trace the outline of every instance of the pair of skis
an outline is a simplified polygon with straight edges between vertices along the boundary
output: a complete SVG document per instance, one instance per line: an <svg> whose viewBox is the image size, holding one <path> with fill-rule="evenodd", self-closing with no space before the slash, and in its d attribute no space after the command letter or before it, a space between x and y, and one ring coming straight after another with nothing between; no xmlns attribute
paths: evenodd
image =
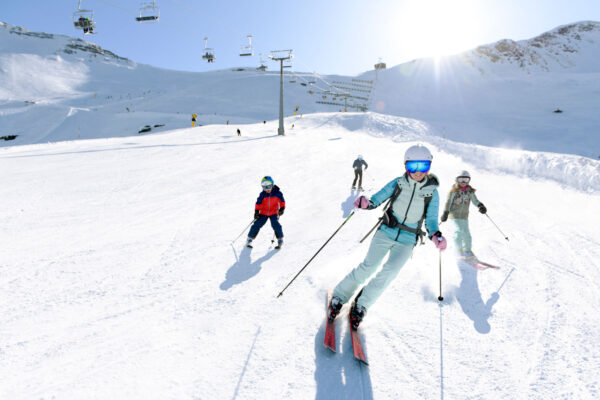
<svg viewBox="0 0 600 400"><path fill-rule="evenodd" d="M326 327L324 341L324 346L326 347L335 353L336 349L335 321L330 321L327 314L332 295L332 290L329 290L327 295L326 312ZM359 335L358 329L355 330L352 326L349 317L349 327L351 338L354 358L368 366Z"/></svg>

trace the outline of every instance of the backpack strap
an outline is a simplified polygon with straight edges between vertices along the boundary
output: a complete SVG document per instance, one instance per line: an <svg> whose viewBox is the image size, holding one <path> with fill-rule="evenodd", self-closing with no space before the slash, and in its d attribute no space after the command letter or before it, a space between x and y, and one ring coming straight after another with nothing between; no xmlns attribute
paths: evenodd
<svg viewBox="0 0 600 400"><path fill-rule="evenodd" d="M433 196L424 197L424 209L420 220L419 220L417 228L412 228L400 223L394 215L390 207L390 206L402 191L398 184L396 186L392 195L384 210L384 214L381 218L381 222L391 228L396 228L410 232L416 235L416 243L424 244L423 238L427 235L422 229L423 222L426 217L429 205Z"/></svg>

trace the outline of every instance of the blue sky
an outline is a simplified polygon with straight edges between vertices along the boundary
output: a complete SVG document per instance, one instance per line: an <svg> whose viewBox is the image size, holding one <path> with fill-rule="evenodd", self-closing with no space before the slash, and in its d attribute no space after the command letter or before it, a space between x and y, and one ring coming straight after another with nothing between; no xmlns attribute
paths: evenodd
<svg viewBox="0 0 600 400"><path fill-rule="evenodd" d="M600 21L600 0L377 0L365 1L313 0L297 1L157 0L156 4L160 10L160 21L156 24L140 24L134 21L142 2L133 0L82 0L82 9L93 9L97 35L89 35L84 38L131 60L164 68L191 71L205 71L225 68L259 65L259 52L264 54L270 69L276 69L276 64L266 58L272 49L294 49L293 70L329 74L355 75L370 69L380 58L390 66L421 57L451 54L506 38L520 40L533 37L557 26L584 20ZM72 16L77 7L77 0L0 0L0 21L38 31L82 37L81 33L72 27ZM201 58L205 35L209 37L209 47L215 48L216 62L209 65ZM247 34L253 35L254 57L239 57L239 50L247 41Z"/></svg>

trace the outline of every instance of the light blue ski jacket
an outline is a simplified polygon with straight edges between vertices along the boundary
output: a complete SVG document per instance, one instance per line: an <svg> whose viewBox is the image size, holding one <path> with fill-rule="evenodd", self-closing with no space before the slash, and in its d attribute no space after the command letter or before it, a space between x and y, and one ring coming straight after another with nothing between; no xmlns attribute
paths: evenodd
<svg viewBox="0 0 600 400"><path fill-rule="evenodd" d="M429 173L421 183L410 179L406 173L403 176L396 178L388 183L378 192L373 195L370 200L370 204L372 208L376 208L392 196L396 185L400 186L401 191L391 206L392 211L398 222L409 227L416 229L419 221L423 215L426 197L431 197L425 218L425 226L430 236L439 230L438 222L439 206L439 195L437 189L439 182L436 176ZM398 227L392 228L386 225L382 224L379 229L383 232L391 239L404 244L416 244L417 238L414 233L404 230L399 229Z"/></svg>

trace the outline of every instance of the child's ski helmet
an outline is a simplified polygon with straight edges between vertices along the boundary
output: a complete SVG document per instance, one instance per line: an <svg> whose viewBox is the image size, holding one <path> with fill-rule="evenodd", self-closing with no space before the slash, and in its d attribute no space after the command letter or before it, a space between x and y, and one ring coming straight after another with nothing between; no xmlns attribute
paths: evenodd
<svg viewBox="0 0 600 400"><path fill-rule="evenodd" d="M433 157L431 153L425 146L419 144L410 147L406 151L404 157L404 162L411 161L431 161Z"/></svg>
<svg viewBox="0 0 600 400"><path fill-rule="evenodd" d="M261 185L263 186L268 185L273 185L274 183L273 179L269 176L265 176L261 181Z"/></svg>

